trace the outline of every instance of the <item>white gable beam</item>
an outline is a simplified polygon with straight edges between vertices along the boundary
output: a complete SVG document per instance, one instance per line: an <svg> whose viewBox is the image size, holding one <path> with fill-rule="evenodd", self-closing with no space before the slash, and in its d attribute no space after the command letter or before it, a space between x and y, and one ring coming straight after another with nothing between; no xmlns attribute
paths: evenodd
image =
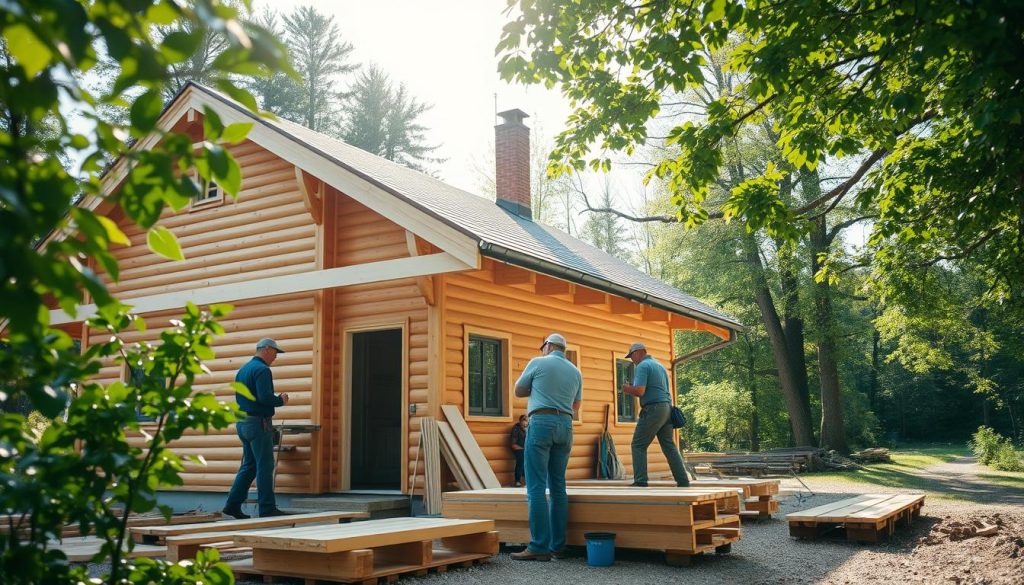
<svg viewBox="0 0 1024 585"><path fill-rule="evenodd" d="M243 282L218 285L134 298L120 298L121 302L133 307L132 312L138 314L182 308L188 301L200 306L216 303L225 303L339 287L468 270L475 268L450 254L444 252L422 256L409 257L258 279ZM80 305L75 318L58 309L50 311L50 324L54 325L81 321L95 315L97 308L95 304Z"/></svg>

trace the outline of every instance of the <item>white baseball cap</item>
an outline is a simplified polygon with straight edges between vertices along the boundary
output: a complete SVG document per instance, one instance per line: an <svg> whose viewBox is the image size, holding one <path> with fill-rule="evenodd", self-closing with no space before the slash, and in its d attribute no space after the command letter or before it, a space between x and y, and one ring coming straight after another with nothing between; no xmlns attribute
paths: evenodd
<svg viewBox="0 0 1024 585"><path fill-rule="evenodd" d="M540 347L541 350L544 346L544 345L549 343L560 347L564 349L567 347L567 343L564 337L560 334L556 333L551 333L545 340Z"/></svg>

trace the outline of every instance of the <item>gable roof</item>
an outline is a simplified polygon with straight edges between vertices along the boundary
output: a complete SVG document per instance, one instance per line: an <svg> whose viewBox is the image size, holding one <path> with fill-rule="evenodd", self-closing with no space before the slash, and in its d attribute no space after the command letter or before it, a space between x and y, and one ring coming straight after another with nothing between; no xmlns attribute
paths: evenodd
<svg viewBox="0 0 1024 585"><path fill-rule="evenodd" d="M711 306L641 271L604 251L554 228L522 218L501 208L491 200L454 187L421 172L408 168L282 118L275 120L257 117L233 99L201 85L191 83L186 86L199 91L270 129L334 162L354 174L474 239L478 244L481 255L630 299L675 313L683 314L735 331L742 327L740 322Z"/></svg>

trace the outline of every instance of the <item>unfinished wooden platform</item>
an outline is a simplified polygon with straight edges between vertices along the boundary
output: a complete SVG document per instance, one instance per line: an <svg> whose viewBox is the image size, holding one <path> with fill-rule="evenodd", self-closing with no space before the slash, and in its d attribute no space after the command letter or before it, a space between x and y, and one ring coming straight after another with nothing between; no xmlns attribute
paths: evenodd
<svg viewBox="0 0 1024 585"><path fill-rule="evenodd" d="M103 539L93 536L77 536L73 537L66 537L59 541L51 541L49 548L62 551L69 562L88 562L97 554L105 543ZM132 550L125 550L123 554L124 558L153 557L164 557L168 547L157 545L135 544Z"/></svg>
<svg viewBox="0 0 1024 585"><path fill-rule="evenodd" d="M308 582L319 581L374 583L381 578L392 580L394 576L408 573L422 575L431 570L444 570L452 566L467 566L490 557L498 552L499 540L493 521L438 518L393 518L338 525L266 530L233 534L232 539L236 545L252 547L253 558L229 563L237 575L260 575L266 577L290 577L304 579Z"/></svg>
<svg viewBox="0 0 1024 585"><path fill-rule="evenodd" d="M779 505L778 496L781 480L775 479L751 478L736 478L734 479L701 479L691 480L690 487L695 489L716 488L730 488L740 490L743 501L743 509L740 513L741 517L766 519L779 511ZM631 480L589 479L568 481L568 485L579 487L630 487ZM647 488L662 488L678 489L674 481L670 480L651 480Z"/></svg>
<svg viewBox="0 0 1024 585"><path fill-rule="evenodd" d="M891 536L899 525L910 526L913 520L919 516L926 497L922 494L867 494L798 512L789 514L785 517L789 523L790 535L802 539L813 539L832 533L843 532L848 540L860 542L876 542L884 536Z"/></svg>
<svg viewBox="0 0 1024 585"><path fill-rule="evenodd" d="M654 490L643 488L589 488L572 486L567 490L569 498L569 520L567 539L568 545L585 545L584 533L594 531L616 533L616 547L663 550L669 564L688 565L691 556L711 551L728 552L732 543L740 539L739 496L734 489L707 489L683 488ZM500 488L485 490L448 492L443 495L443 514L447 517L493 519L502 542L522 543L530 540L526 488Z"/></svg>
<svg viewBox="0 0 1024 585"><path fill-rule="evenodd" d="M313 524L347 522L353 519L364 519L369 517L369 512L342 511L344 512L324 512L235 520L223 520L218 522L189 524L170 526L156 526L131 528L132 535L145 544L167 544L167 559L174 562L184 559L193 558L202 544L231 542L231 535L239 531Z"/></svg>

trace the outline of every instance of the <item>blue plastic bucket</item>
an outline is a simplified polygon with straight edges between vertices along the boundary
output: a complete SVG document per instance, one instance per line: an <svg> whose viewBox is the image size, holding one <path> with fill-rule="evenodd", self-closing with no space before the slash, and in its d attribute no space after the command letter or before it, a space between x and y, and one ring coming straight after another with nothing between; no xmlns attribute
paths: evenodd
<svg viewBox="0 0 1024 585"><path fill-rule="evenodd" d="M610 566L614 563L615 549L615 533L607 532L589 532L584 534L587 550L587 559L588 565L601 567Z"/></svg>

